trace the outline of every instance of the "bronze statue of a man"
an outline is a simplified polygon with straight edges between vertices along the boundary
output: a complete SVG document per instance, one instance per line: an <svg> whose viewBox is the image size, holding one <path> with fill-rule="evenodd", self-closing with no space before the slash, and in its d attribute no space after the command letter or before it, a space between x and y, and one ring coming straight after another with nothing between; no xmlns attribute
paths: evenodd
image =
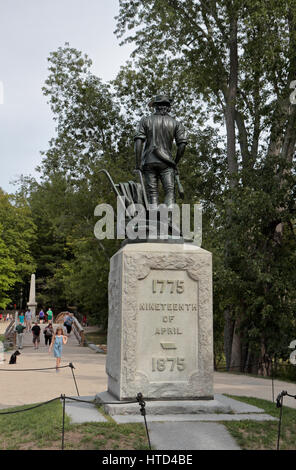
<svg viewBox="0 0 296 470"><path fill-rule="evenodd" d="M158 207L158 183L160 179L165 193L165 198L164 203L169 207L175 203L175 180L176 166L182 157L184 153L187 142L185 130L182 124L169 115L171 107L172 99L166 95L157 95L149 102L149 106L155 109L154 113L144 117L140 120L135 137L136 169L143 172L148 203L154 207ZM175 139L177 147L176 159L173 159L172 152L172 146Z"/></svg>

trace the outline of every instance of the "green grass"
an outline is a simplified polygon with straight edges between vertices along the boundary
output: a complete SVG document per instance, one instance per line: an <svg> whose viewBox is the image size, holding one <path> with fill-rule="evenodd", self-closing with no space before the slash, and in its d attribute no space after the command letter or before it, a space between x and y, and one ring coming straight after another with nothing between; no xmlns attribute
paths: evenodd
<svg viewBox="0 0 296 470"><path fill-rule="evenodd" d="M31 449L32 442L35 448L42 448L50 443L58 440L61 434L62 412L62 406L60 402L56 401L30 411L2 416L0 414L0 434L2 438L0 441L0 449L10 449L14 450L22 448L27 448ZM0 413L7 411L11 411L28 408L32 405L10 408L7 410L0 410ZM65 429L69 429L69 420L66 416Z"/></svg>
<svg viewBox="0 0 296 470"><path fill-rule="evenodd" d="M2 416L0 414L0 450L16 450L61 449L62 429L62 403L59 400L30 411ZM143 450L148 449L147 437L143 424L132 424L118 425L108 416L108 423L99 423L71 424L67 414L65 420L65 428L64 449L75 450L112 450L116 449L125 450ZM5 410L0 410L0 412L10 411L27 408L33 405L11 408Z"/></svg>
<svg viewBox="0 0 296 470"><path fill-rule="evenodd" d="M59 400L26 412L0 416L0 450L16 450L61 449L62 427L62 403ZM148 450L148 444L145 429L142 423L120 425L114 422L110 416L106 415L107 422L101 423L72 424L66 414L65 425L65 450ZM221 421L225 426L241 448L245 450L275 450L277 445L278 421L270 421L264 422L246 420L242 421ZM280 450L296 450L296 410L288 407L291 398L285 397L284 402L280 446ZM228 395L232 398L261 408L268 414L277 418L280 412L275 403L261 399ZM31 405L0 410L0 412L11 411L30 407Z"/></svg>
<svg viewBox="0 0 296 470"><path fill-rule="evenodd" d="M271 421L263 422L246 420L237 422L223 422L230 433L235 439L238 445L245 450L276 450L277 445L278 427L278 421ZM296 409L289 408L285 403L288 405L289 401L294 399L285 397L282 418L280 446L280 450L296 450ZM241 397L226 395L235 399L258 407L264 410L269 415L279 418L280 413L280 409L276 408L276 404L262 399L247 397Z"/></svg>

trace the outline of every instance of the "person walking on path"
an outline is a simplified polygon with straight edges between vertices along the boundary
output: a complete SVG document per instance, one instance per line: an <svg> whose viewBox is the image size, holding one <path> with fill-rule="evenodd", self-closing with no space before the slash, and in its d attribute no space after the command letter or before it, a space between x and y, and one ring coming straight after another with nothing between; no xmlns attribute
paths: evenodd
<svg viewBox="0 0 296 470"><path fill-rule="evenodd" d="M47 319L49 323L52 323L53 321L53 313L50 307L49 308L47 312L46 311L47 317Z"/></svg>
<svg viewBox="0 0 296 470"><path fill-rule="evenodd" d="M26 330L27 332L31 331L32 325L32 314L30 310L31 309L28 309L25 314L25 318Z"/></svg>
<svg viewBox="0 0 296 470"><path fill-rule="evenodd" d="M39 348L40 339L40 335L41 329L39 325L35 321L34 325L31 330L33 334L33 340L34 348L37 349Z"/></svg>
<svg viewBox="0 0 296 470"><path fill-rule="evenodd" d="M43 309L41 309L39 313L39 322L42 323L43 323L45 314L44 313Z"/></svg>
<svg viewBox="0 0 296 470"><path fill-rule="evenodd" d="M24 325L25 317L24 318L24 314L22 311L18 318L19 322L23 325Z"/></svg>
<svg viewBox="0 0 296 470"><path fill-rule="evenodd" d="M16 344L18 349L22 349L23 347L23 337L24 333L23 333L26 328L23 324L19 323L18 323L15 328L16 334Z"/></svg>
<svg viewBox="0 0 296 470"><path fill-rule="evenodd" d="M73 318L73 314L71 313L70 313L65 317L64 324L65 328L66 326L67 332L68 337L71 333L72 328L72 324L74 320Z"/></svg>
<svg viewBox="0 0 296 470"><path fill-rule="evenodd" d="M58 370L60 366L62 353L63 345L67 343L68 339L63 333L64 333L62 327L58 327L52 339L52 341L49 347L49 353L51 353L53 347L54 356L56 359L56 370L58 373Z"/></svg>
<svg viewBox="0 0 296 470"><path fill-rule="evenodd" d="M50 322L46 328L45 328L43 332L45 340L45 345L47 345L48 343L49 347L52 341L53 333L54 335L53 327L51 323Z"/></svg>

